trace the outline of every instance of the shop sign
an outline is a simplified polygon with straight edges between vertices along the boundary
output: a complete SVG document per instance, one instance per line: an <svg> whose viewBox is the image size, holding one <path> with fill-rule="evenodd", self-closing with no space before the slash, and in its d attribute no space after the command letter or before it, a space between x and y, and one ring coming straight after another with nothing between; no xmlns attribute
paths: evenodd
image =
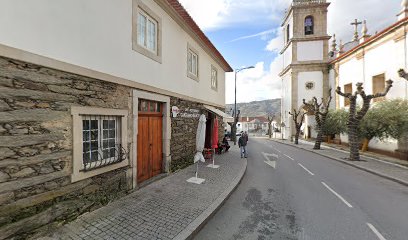
<svg viewBox="0 0 408 240"><path fill-rule="evenodd" d="M189 108L184 109L180 109L176 106L173 106L172 109L172 114L173 118L177 118L175 117L182 118L199 118L200 116L200 110Z"/></svg>

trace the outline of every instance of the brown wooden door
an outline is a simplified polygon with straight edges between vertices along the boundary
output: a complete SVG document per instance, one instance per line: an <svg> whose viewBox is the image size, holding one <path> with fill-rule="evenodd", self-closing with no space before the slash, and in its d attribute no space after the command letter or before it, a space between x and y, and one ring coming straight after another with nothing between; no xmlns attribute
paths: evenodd
<svg viewBox="0 0 408 240"><path fill-rule="evenodd" d="M137 151L137 182L142 182L159 174L162 172L162 162L163 158L162 151L162 114L155 112L139 112L138 121Z"/></svg>

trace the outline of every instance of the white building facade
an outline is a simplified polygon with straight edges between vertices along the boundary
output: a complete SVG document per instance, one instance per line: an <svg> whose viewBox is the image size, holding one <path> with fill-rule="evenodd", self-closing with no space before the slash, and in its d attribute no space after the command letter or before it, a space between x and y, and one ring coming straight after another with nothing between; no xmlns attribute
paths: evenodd
<svg viewBox="0 0 408 240"><path fill-rule="evenodd" d="M397 74L399 69L407 69L408 57L408 51L407 47L408 41L407 35L408 19L408 10L407 1L402 1L402 9L394 23L385 29L372 36L368 34L367 26L364 24L361 36L354 48L347 50L343 50L341 45L336 58L330 62L332 67L330 71L331 80L344 91L349 92L355 92L357 82L363 83L364 90L368 94L383 92L386 84L385 82L390 79L394 81L393 86L385 98L379 100L400 98L408 101L408 82ZM403 143L398 144L398 140L392 139L381 141L377 139L373 139L370 143L370 148L393 153L399 149ZM336 94L335 97L336 108L348 108L348 102L342 97ZM348 141L347 136L343 135L340 139L344 142Z"/></svg>
<svg viewBox="0 0 408 240"><path fill-rule="evenodd" d="M281 25L285 38L284 48L281 52L284 64L280 76L282 80L282 109L281 114L284 127L283 135L287 138L295 134L294 122L288 112L293 112L294 109L299 110L303 104L303 99L309 101L314 97L320 98L327 97L329 88L328 55L328 41L331 37L327 35L327 9L330 5L324 0L312 1L294 0L288 10ZM314 124L314 116L307 116L305 124L307 137L311 137L315 135L313 130Z"/></svg>
<svg viewBox="0 0 408 240"><path fill-rule="evenodd" d="M330 88L333 99L331 104L331 108L348 108L347 101L335 93L336 86L340 86L344 92L354 92L358 82L362 83L367 94L384 92L386 80L390 79L394 81L393 86L385 99L392 99L399 98L408 100L408 82L397 74L399 69L408 69L407 37L408 15L408 1L403 0L401 4L402 8L398 13L395 23L372 36L368 34L366 21L356 22L362 24L361 33L355 32L353 41L337 45L334 37L329 51L329 41L331 37L327 35L327 12L330 3L325 0L294 0L286 14L282 26L285 38L285 45L281 53L284 64L280 75L282 79L282 120L285 126L284 135L286 139L295 134L293 121L288 113L303 106L303 99L309 101L312 97L327 98ZM407 141L391 139L383 141L375 139L370 142L370 149L394 154L399 157L401 149L406 149ZM315 124L314 116L306 116L304 124L304 137L316 137L313 128ZM347 135L341 135L341 142L348 143Z"/></svg>

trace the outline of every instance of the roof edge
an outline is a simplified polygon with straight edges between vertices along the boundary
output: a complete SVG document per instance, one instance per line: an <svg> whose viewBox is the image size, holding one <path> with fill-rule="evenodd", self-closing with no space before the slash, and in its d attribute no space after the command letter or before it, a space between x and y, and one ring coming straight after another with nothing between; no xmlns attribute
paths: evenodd
<svg viewBox="0 0 408 240"><path fill-rule="evenodd" d="M188 28L192 33L192 37L200 42L207 49L209 54L219 63L225 72L233 72L233 69L218 50L203 32L179 1L177 0L154 0L158 5L167 7L167 9L172 11L179 19L183 23L184 27Z"/></svg>
<svg viewBox="0 0 408 240"><path fill-rule="evenodd" d="M381 31L375 35L372 36L366 40L355 47L344 53L335 59L329 62L329 64L334 64L344 59L364 47L369 45L377 40L382 38L383 36L392 31L398 28L403 25L403 24L408 23L408 17L405 18L400 20L386 28Z"/></svg>

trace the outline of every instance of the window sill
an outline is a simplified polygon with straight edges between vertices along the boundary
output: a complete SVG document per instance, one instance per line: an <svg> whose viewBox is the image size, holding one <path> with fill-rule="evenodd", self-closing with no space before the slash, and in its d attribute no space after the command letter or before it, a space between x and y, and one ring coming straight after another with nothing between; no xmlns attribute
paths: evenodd
<svg viewBox="0 0 408 240"><path fill-rule="evenodd" d="M115 164L114 164L99 168L97 168L91 171L89 171L83 172L85 171L73 172L73 174L71 176L71 182L73 183L79 181L95 176L111 171L124 167L128 166L129 164L129 160L127 159L123 161Z"/></svg>

